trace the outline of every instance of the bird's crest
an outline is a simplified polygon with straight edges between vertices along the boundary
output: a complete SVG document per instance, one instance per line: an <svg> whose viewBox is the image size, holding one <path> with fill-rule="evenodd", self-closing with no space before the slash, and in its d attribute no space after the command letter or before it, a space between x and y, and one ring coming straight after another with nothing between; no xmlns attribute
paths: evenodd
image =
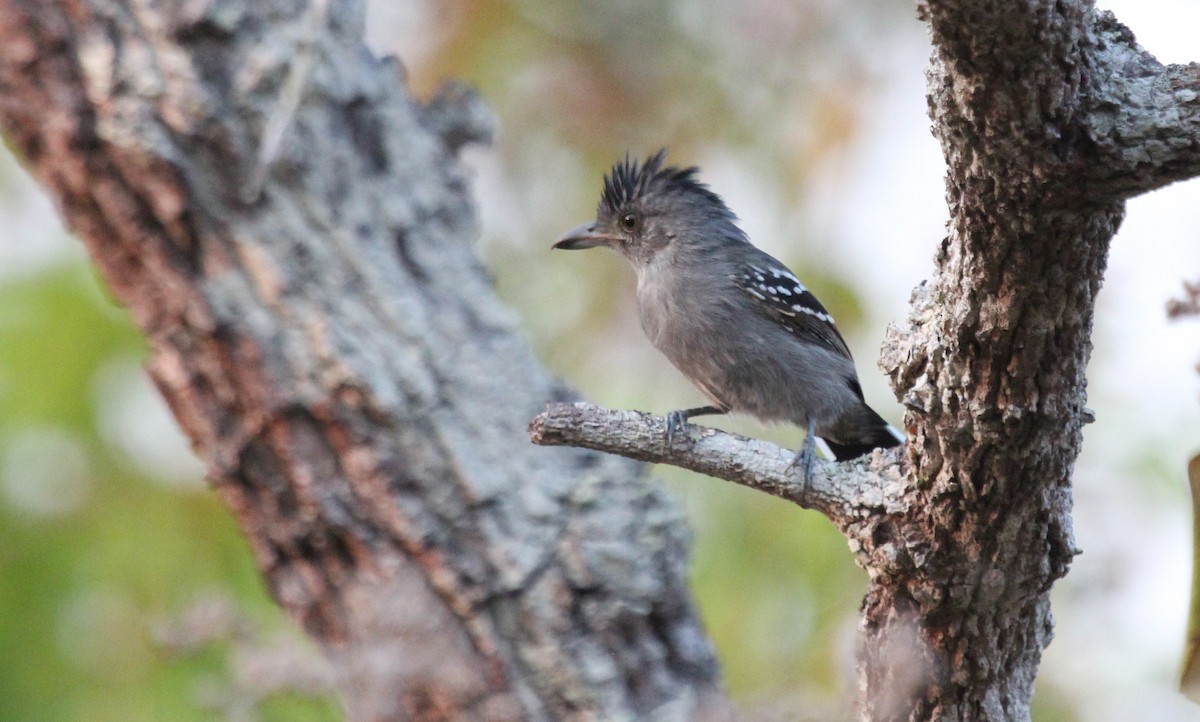
<svg viewBox="0 0 1200 722"><path fill-rule="evenodd" d="M663 148L640 164L627 153L625 159L616 163L605 178L602 202L610 212L615 213L633 201L649 193L673 190L690 190L711 197L719 203L720 199L694 177L700 170L694 166L683 168L662 165L667 151Z"/></svg>

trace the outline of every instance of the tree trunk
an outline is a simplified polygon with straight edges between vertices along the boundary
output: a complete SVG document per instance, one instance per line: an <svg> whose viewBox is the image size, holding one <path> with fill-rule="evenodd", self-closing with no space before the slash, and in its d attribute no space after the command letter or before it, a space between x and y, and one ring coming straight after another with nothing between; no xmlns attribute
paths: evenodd
<svg viewBox="0 0 1200 722"><path fill-rule="evenodd" d="M691 719L724 714L716 663L686 587L687 535L681 515L638 464L589 452L537 448L528 443L525 424L548 400L569 395L541 370L490 286L474 252L475 221L456 147L487 132L476 100L454 86L425 108L410 98L397 63L374 59L362 44L363 4L336 1L327 8L280 1L145 4L99 0L35 3L0 1L0 119L9 142L54 197L68 224L87 244L114 297L127 307L151 346L150 372L209 471L210 481L239 520L275 598L327 652L340 676L344 701L353 719Z"/></svg>
<svg viewBox="0 0 1200 722"><path fill-rule="evenodd" d="M930 113L948 165L949 232L936 255L934 278L916 291L907 327L891 329L882 362L909 411L911 478L910 510L882 521L864 552L872 578L864 609L864 719L1027 719L1040 654L1053 635L1048 591L1077 553L1071 533L1071 473L1091 411L1086 408L1086 371L1094 309L1110 242L1123 216L1125 198L1200 171L1197 68L1163 67L1134 43L1131 32L1087 2L928 2L918 6L931 31L935 51L928 74Z"/></svg>
<svg viewBox="0 0 1200 722"><path fill-rule="evenodd" d="M729 717L714 658L686 586L687 537L680 515L636 463L591 451L531 446L524 426L547 402L571 397L541 370L493 292L472 248L476 225L456 149L488 135L487 114L470 93L451 85L427 106L412 100L396 63L372 57L363 46L361 1L202 0L156 5L112 0L0 0L0 127L46 188L150 343L152 375L249 539L273 595L333 659L352 719L686 720ZM574 444L702 469L821 510L846 534L871 580L864 607L860 715L865 720L1026 720L1040 653L1052 635L1048 591L1072 559L1070 475L1081 442L1091 321L1107 250L1128 197L1200 171L1197 67L1162 67L1135 45L1128 31L1083 0L927 2L919 7L932 32L929 108L948 163L949 232L936 257L933 279L916 290L907 325L890 329L882 361L908 410L909 446L855 464L823 464L812 488L799 487L782 449L725 434L690 428L675 448L662 445L661 420L567 404L554 406L533 424L534 439L545 444Z"/></svg>

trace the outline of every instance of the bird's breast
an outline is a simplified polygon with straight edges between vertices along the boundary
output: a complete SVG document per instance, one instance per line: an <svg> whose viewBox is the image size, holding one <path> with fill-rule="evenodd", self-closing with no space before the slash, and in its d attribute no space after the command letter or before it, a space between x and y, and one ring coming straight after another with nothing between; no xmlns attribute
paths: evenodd
<svg viewBox="0 0 1200 722"><path fill-rule="evenodd" d="M639 274L637 290L640 322L645 333L652 343L670 357L680 344L688 342L689 336L700 332L698 325L703 325L705 316L700 307L700 300L684 285L671 282L668 274L658 274L651 268Z"/></svg>
<svg viewBox="0 0 1200 722"><path fill-rule="evenodd" d="M695 384L716 400L713 390L720 387L722 379L734 362L730 356L731 340L736 344L743 339L729 339L729 327L733 322L729 308L717 294L707 293L695 286L673 287L652 281L639 283L638 292L639 314L642 327L652 344Z"/></svg>

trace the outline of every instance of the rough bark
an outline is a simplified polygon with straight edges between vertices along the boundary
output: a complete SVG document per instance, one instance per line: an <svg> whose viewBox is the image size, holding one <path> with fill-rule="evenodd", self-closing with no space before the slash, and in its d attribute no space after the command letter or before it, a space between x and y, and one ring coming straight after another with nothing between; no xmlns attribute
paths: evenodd
<svg viewBox="0 0 1200 722"><path fill-rule="evenodd" d="M864 715L876 719L1026 719L1041 651L1052 638L1048 590L1076 553L1070 527L1070 476L1088 419L1085 376L1093 314L1110 241L1123 215L1125 198L1200 171L1195 68L1165 68L1134 44L1131 33L1087 2L930 2L919 6L931 29L934 51L928 75L930 113L947 162L947 202L952 217L930 282L915 293L908 326L890 330L882 362L907 407L912 439L914 514L894 517L880 526L881 538L905 550L873 574L864 609ZM906 652L925 672L920 681L898 678L888 656L892 639L915 639Z"/></svg>
<svg viewBox="0 0 1200 722"><path fill-rule="evenodd" d="M546 450L529 445L524 425L547 400L567 395L541 370L490 286L474 252L475 220L455 148L488 132L471 95L453 86L425 107L411 99L397 63L374 58L362 43L362 3L217 0L173 3L2 0L0 4L0 127L25 164L53 195L67 223L87 245L114 297L126 306L150 345L149 370L207 467L213 485L240 521L274 597L328 653L340 675L344 701L353 719L694 719L725 714L717 667L686 587L686 534L681 517L638 464L579 450Z"/></svg>
<svg viewBox="0 0 1200 722"><path fill-rule="evenodd" d="M666 444L666 418L635 411L613 411L582 402L552 404L531 422L530 435L535 444L576 446L630 457L642 461L670 464L752 488L823 513L845 531L864 515L864 511L894 513L902 498L905 463L899 449L880 451L845 464L816 460L812 479L806 481L794 463L796 453L771 443L705 427L689 425L676 434L671 445Z"/></svg>

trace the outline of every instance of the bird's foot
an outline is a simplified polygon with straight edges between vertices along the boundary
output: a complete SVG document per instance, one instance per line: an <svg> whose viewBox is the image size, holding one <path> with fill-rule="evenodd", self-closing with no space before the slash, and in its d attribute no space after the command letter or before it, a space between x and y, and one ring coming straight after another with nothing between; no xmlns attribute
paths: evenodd
<svg viewBox="0 0 1200 722"><path fill-rule="evenodd" d="M674 436L684 428L691 417L707 415L718 415L726 413L726 408L714 406L703 406L669 412L666 416L667 433L666 437L668 448L672 445Z"/></svg>
<svg viewBox="0 0 1200 722"><path fill-rule="evenodd" d="M807 440L800 450L794 456L790 466L802 468L804 472L804 480L806 485L811 479L813 465L816 457L814 446L807 443Z"/></svg>
<svg viewBox="0 0 1200 722"><path fill-rule="evenodd" d="M668 449L672 446L673 440L675 436L687 423L687 416L683 410L677 410L666 413L666 438Z"/></svg>
<svg viewBox="0 0 1200 722"><path fill-rule="evenodd" d="M811 479L813 464L816 456L815 449L815 433L814 424L810 422L801 448L795 455L790 465L793 468L799 467L803 469L803 477L800 495L800 502L802 506L806 506L806 496Z"/></svg>

